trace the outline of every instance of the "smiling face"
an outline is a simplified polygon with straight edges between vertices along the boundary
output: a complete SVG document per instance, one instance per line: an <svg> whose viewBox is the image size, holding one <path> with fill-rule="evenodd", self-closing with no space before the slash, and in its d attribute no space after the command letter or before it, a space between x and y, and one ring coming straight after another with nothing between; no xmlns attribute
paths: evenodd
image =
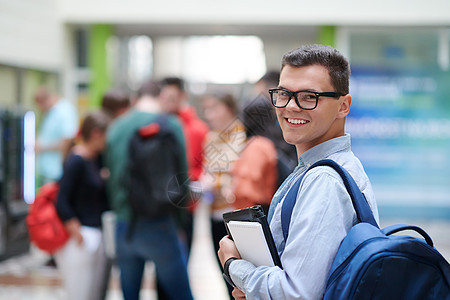
<svg viewBox="0 0 450 300"><path fill-rule="evenodd" d="M293 98L285 108L276 108L277 115L283 134L284 138L287 142L296 146L298 156L315 146L328 140L344 135L345 118L349 111L351 103L351 95L346 95L339 98L320 97L317 107L313 110L304 110L298 107ZM307 90L318 92L335 92L328 71L325 67L318 65L314 65L299 67L294 67L287 64L281 72L280 77L279 87L292 91Z"/></svg>

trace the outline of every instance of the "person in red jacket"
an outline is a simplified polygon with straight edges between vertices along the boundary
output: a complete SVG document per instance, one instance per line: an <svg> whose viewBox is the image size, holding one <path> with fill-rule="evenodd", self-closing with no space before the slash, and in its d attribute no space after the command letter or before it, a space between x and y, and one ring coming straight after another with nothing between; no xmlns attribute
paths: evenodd
<svg viewBox="0 0 450 300"><path fill-rule="evenodd" d="M198 117L194 107L187 105L187 94L185 90L185 84L183 79L178 77L166 77L161 82L161 95L160 93L161 108L167 113L177 115L182 125L185 138L188 163L188 173L190 181L195 185L195 182L198 181L203 169L202 166L204 154L203 151L203 145L209 129L208 125ZM196 199L194 198L187 210L187 214L181 220L180 229L186 241L188 256L189 254L192 242L193 226L193 213L196 207Z"/></svg>
<svg viewBox="0 0 450 300"><path fill-rule="evenodd" d="M187 154L189 170L189 178L193 181L197 181L202 173L202 165L204 153L203 152L203 146L206 135L209 130L208 126L198 117L194 108L190 106L184 106L179 110L178 115L183 127L184 132L187 143Z"/></svg>

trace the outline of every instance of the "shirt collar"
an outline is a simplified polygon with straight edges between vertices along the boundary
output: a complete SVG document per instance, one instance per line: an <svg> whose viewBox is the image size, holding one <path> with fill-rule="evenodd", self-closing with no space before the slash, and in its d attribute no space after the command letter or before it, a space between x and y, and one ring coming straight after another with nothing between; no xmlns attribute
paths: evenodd
<svg viewBox="0 0 450 300"><path fill-rule="evenodd" d="M350 151L350 145L351 147L350 138L350 134L346 134L343 136L339 137L329 140L318 145L308 150L301 155L298 160L299 162L298 166L300 169L309 167L309 166L318 161L324 159L333 154L339 152L345 152Z"/></svg>

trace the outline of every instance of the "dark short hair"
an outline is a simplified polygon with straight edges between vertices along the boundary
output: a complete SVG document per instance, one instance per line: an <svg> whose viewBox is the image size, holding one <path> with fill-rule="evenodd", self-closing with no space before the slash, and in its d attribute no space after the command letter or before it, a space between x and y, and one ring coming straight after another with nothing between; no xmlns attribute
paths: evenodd
<svg viewBox="0 0 450 300"><path fill-rule="evenodd" d="M240 114L240 118L245 128L248 137L255 136L263 136L267 137L272 138L273 129L277 127L275 126L277 119L275 111L272 105L264 98L259 97L254 100L247 103L244 107Z"/></svg>
<svg viewBox="0 0 450 300"><path fill-rule="evenodd" d="M344 94L349 93L350 66L348 60L337 50L329 46L313 44L315 45L306 45L288 52L282 58L282 69L287 65L295 67L299 67L315 65L319 65L324 67L328 70L331 80L331 82L336 92Z"/></svg>
<svg viewBox="0 0 450 300"><path fill-rule="evenodd" d="M161 87L159 83L153 80L151 80L146 82L138 89L137 93L137 97L140 98L146 95L153 97L158 97L160 93L161 89Z"/></svg>
<svg viewBox="0 0 450 300"><path fill-rule="evenodd" d="M104 111L113 116L120 110L124 108L126 108L130 106L130 100L128 95L124 92L120 90L116 89L114 89L107 91L103 96L101 106Z"/></svg>
<svg viewBox="0 0 450 300"><path fill-rule="evenodd" d="M178 77L167 77L161 80L161 84L162 88L166 86L172 85L177 87L180 91L184 92L185 90L185 83L183 79Z"/></svg>
<svg viewBox="0 0 450 300"><path fill-rule="evenodd" d="M85 140L89 139L89 138L91 134L94 129L98 129L101 131L106 131L108 126L110 123L112 119L110 115L109 115L105 112L101 110L97 110L99 111L94 111L87 114L83 121L81 125L80 131L81 137Z"/></svg>
<svg viewBox="0 0 450 300"><path fill-rule="evenodd" d="M267 72L256 82L264 82L265 85L270 87L274 87L278 86L280 74L280 73L281 72L272 70Z"/></svg>

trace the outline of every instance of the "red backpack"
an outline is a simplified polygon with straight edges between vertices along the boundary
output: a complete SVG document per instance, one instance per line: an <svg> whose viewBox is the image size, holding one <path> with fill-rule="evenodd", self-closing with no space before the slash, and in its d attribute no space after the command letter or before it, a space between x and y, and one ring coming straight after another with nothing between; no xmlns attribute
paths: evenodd
<svg viewBox="0 0 450 300"><path fill-rule="evenodd" d="M62 247L70 237L57 213L55 205L59 189L59 184L56 182L51 182L42 186L39 190L35 198L35 200L30 206L28 214L26 218L26 222L31 242L40 249L52 254Z"/></svg>

